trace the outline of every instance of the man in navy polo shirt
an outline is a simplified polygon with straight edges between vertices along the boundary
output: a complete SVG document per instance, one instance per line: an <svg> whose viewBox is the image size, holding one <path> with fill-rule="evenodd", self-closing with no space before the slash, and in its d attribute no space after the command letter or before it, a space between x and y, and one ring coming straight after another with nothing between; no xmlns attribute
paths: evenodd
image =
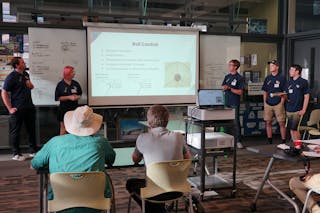
<svg viewBox="0 0 320 213"><path fill-rule="evenodd" d="M12 146L13 152L13 160L23 161L25 158L21 153L19 145L20 139L20 131L24 121L26 128L29 135L30 151L30 157L33 157L36 151L37 151L35 133L35 108L31 96L31 91L34 87L30 80L29 75L25 70L26 66L24 60L20 57L14 57L10 63L14 69L5 79L1 94L4 103L9 112L10 116L9 121L9 139ZM9 97L9 92L10 94L10 100Z"/></svg>
<svg viewBox="0 0 320 213"><path fill-rule="evenodd" d="M285 125L286 117L285 108L284 106L285 100L284 96L276 95L278 93L282 93L285 91L286 81L285 77L279 73L279 64L277 60L273 60L268 63L271 74L266 77L263 85L262 90L264 91L263 95L264 105L264 119L266 122L266 130L268 141L268 143L272 144L272 126L273 116L275 115L280 127L280 131L281 135L282 143L286 143L286 129Z"/></svg>
<svg viewBox="0 0 320 213"><path fill-rule="evenodd" d="M228 107L234 108L235 109L236 131L236 137L237 147L239 148L243 148L243 146L241 142L241 131L239 115L240 102L240 98L243 93L244 85L244 80L242 76L238 73L238 68L240 67L240 63L239 61L234 59L234 60L229 61L228 68L230 72L230 73L226 75L223 81L222 86L223 91L224 89L225 95L225 105Z"/></svg>
<svg viewBox="0 0 320 213"><path fill-rule="evenodd" d="M301 120L307 109L309 101L310 94L310 90L309 85L307 80L301 78L302 69L300 65L295 64L290 67L289 75L290 73L290 79L286 86L286 91L288 100L287 101L286 108L288 120L288 126L290 130L292 141L299 140L301 136L298 130Z"/></svg>

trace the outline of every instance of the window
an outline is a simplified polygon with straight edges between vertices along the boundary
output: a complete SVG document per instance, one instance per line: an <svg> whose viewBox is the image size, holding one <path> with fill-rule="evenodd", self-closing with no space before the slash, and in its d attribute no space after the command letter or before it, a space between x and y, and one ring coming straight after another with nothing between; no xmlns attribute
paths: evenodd
<svg viewBox="0 0 320 213"><path fill-rule="evenodd" d="M243 75L245 71L252 74L247 78L246 82L247 84L250 78L250 81L256 83L263 82L264 78L269 74L269 67L267 63L267 62L277 58L277 43L270 43L250 42L242 42L241 45L241 60L242 64L240 68Z"/></svg>
<svg viewBox="0 0 320 213"><path fill-rule="evenodd" d="M320 29L320 0L296 0L296 12L295 17L296 15L295 22L295 31L298 32L310 31L313 30Z"/></svg>
<svg viewBox="0 0 320 213"><path fill-rule="evenodd" d="M10 2L2 2L2 14L3 22L16 22L17 20L16 21L16 16L10 15Z"/></svg>

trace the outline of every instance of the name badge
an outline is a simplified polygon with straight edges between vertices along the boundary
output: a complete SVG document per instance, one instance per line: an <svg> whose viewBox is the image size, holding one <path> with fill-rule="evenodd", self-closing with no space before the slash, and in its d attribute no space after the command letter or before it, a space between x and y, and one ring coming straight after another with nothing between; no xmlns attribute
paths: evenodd
<svg viewBox="0 0 320 213"><path fill-rule="evenodd" d="M289 89L289 93L292 94L293 93L293 89Z"/></svg>
<svg viewBox="0 0 320 213"><path fill-rule="evenodd" d="M236 86L237 81L238 80L234 79L231 84L232 86Z"/></svg>
<svg viewBox="0 0 320 213"><path fill-rule="evenodd" d="M71 93L77 93L77 89L75 88L73 89L71 89Z"/></svg>
<svg viewBox="0 0 320 213"><path fill-rule="evenodd" d="M280 85L278 84L274 84L274 88L279 88Z"/></svg>

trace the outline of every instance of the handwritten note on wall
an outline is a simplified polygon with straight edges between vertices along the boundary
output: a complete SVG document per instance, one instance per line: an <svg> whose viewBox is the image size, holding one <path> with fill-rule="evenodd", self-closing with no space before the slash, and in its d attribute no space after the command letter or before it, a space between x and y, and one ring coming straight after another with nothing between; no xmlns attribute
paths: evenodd
<svg viewBox="0 0 320 213"><path fill-rule="evenodd" d="M224 77L228 72L228 67L227 65L229 60L234 59L240 60L240 37L236 36L227 36L205 35L200 35L200 88L205 89L220 89Z"/></svg>
<svg viewBox="0 0 320 213"><path fill-rule="evenodd" d="M32 92L32 95L35 105L55 105L59 104L54 99L55 90L57 83L61 80L63 75L62 73L65 66L69 65L74 67L76 75L75 80L79 82L83 91L83 95L79 102L83 104L87 103L87 79L86 34L84 30L65 29L47 28L29 28L30 61L30 77L35 87Z"/></svg>

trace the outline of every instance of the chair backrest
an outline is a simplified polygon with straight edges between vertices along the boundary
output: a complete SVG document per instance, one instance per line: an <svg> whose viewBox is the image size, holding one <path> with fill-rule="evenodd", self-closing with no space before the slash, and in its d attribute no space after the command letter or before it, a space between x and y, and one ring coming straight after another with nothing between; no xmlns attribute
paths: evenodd
<svg viewBox="0 0 320 213"><path fill-rule="evenodd" d="M311 111L309 121L307 123L308 126L319 125L320 119L320 109L315 109Z"/></svg>
<svg viewBox="0 0 320 213"><path fill-rule="evenodd" d="M52 188L54 196L53 200L48 202L48 211L59 211L70 208L80 207L93 208L93 209L106 210L110 209L110 199L104 198L104 193L106 181L106 176L104 172L72 172L68 173L56 173L50 174L50 181Z"/></svg>
<svg viewBox="0 0 320 213"><path fill-rule="evenodd" d="M191 187L187 180L188 175L191 164L191 160L175 160L171 161L161 162L149 164L146 169L146 177L147 175L146 187L141 189L141 197L146 199L158 195L165 193L172 192L178 192L187 193L191 191Z"/></svg>

